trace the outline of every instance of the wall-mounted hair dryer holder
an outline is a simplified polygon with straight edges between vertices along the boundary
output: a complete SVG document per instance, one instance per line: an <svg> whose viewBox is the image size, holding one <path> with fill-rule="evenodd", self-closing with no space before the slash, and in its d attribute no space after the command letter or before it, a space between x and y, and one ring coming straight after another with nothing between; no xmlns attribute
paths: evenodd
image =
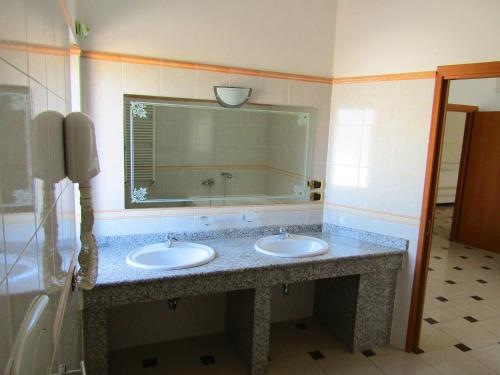
<svg viewBox="0 0 500 375"><path fill-rule="evenodd" d="M98 251L93 231L94 218L90 180L100 172L99 163L96 146L94 127L92 120L88 115L80 112L73 112L66 117L64 121L64 130L66 173L69 178L75 183L79 183L81 214L81 231L80 235L81 247L78 258L78 262L80 267L78 271L77 284L83 289L89 289L93 288L96 282L98 269Z"/></svg>

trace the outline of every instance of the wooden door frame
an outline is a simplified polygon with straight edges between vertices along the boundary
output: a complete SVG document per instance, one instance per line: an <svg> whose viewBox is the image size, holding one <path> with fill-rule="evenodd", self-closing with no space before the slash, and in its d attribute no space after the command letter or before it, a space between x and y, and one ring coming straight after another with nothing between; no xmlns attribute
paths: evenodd
<svg viewBox="0 0 500 375"><path fill-rule="evenodd" d="M451 80L462 79L492 78L500 76L500 61L483 63L439 66L436 72L433 107L431 121L424 188L418 243L414 272L412 293L406 340L406 352L417 351L420 338L421 325L423 314L428 267L430 255L433 221L435 210L440 161L440 154L444 132L444 118L446 111L448 92Z"/></svg>
<svg viewBox="0 0 500 375"><path fill-rule="evenodd" d="M454 204L453 209L453 213L451 229L449 237L450 241L456 241L458 237L463 200L464 191L469 152L470 148L472 131L475 115L479 108L476 106L459 106L452 104L447 104L447 111L462 112L466 113L465 125L461 152L459 170Z"/></svg>

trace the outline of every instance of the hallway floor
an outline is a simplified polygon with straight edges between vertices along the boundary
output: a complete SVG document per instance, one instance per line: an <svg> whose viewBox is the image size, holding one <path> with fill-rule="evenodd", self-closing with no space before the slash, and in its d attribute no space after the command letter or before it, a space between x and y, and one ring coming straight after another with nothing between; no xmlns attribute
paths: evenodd
<svg viewBox="0 0 500 375"><path fill-rule="evenodd" d="M500 254L449 241L453 210L453 206L438 206L436 212L425 306L420 347L431 357L444 359L453 357L457 361L477 362L500 374Z"/></svg>

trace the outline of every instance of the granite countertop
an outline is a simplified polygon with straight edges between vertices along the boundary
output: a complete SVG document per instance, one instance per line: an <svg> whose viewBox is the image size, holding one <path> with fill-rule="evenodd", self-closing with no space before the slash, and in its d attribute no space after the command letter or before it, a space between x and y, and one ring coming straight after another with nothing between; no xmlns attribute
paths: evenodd
<svg viewBox="0 0 500 375"><path fill-rule="evenodd" d="M103 247L99 248L99 269L96 289L119 285L128 285L143 282L149 282L173 279L178 279L229 273L249 271L257 271L261 269L284 268L300 264L305 265L318 263L333 262L349 259L377 257L399 254L403 255L406 251L401 249L393 248L338 235L326 232L308 232L300 234L324 239L329 245L328 253L319 256L302 258L283 258L266 255L254 250L254 242L263 236L257 236L223 239L214 239L195 242L213 247L218 256L211 262L201 266L177 270L144 270L127 265L125 259L128 253L135 248L140 247L135 243Z"/></svg>

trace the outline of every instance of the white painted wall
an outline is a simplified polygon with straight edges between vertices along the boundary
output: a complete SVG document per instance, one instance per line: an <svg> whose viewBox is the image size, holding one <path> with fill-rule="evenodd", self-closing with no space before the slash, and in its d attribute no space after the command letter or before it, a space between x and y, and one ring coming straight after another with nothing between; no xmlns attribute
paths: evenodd
<svg viewBox="0 0 500 375"><path fill-rule="evenodd" d="M451 82L448 101L450 103L457 104L474 105L479 106L480 111L500 111L500 78L487 78L485 79L457 80Z"/></svg>
<svg viewBox="0 0 500 375"><path fill-rule="evenodd" d="M91 28L90 36L80 41L82 49L160 57L171 59L286 72L327 76L332 75L333 39L335 23L336 0L272 0L209 0L205 1L193 0L150 0L146 1L126 0L86 0L78 2L78 17Z"/></svg>
<svg viewBox="0 0 500 375"><path fill-rule="evenodd" d="M348 76L430 70L434 70L439 65L500 60L500 22L498 22L500 11L500 2L496 0L431 0L409 1L385 0L339 0L337 12L337 25L335 39L334 76Z"/></svg>
<svg viewBox="0 0 500 375"><path fill-rule="evenodd" d="M438 186L437 203L455 203L456 192L461 156L466 117L466 112L453 112L449 111L446 116L445 123L445 130L441 155L441 160Z"/></svg>

